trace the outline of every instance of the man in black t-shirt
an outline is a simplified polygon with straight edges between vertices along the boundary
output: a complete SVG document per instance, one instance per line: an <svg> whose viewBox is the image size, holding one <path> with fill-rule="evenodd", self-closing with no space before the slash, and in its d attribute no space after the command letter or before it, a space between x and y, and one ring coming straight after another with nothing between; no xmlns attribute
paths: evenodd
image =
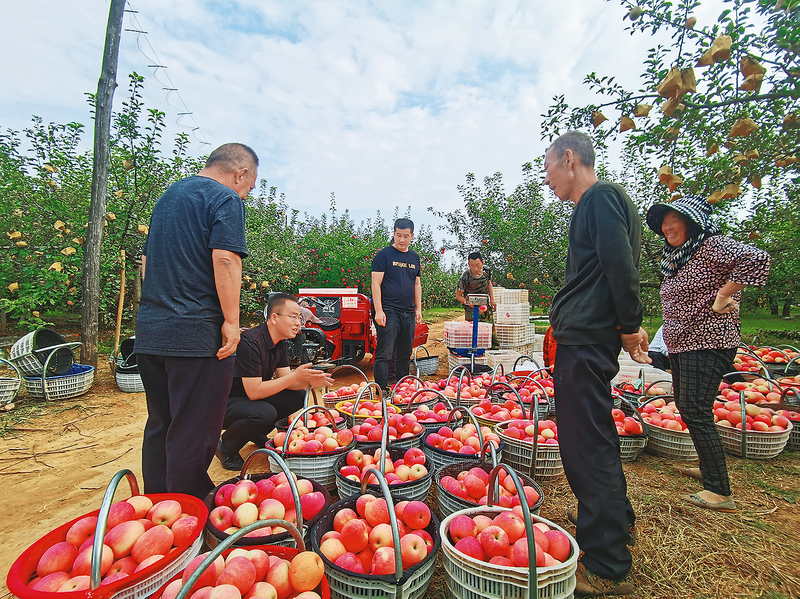
<svg viewBox="0 0 800 599"><path fill-rule="evenodd" d="M204 498L215 486L207 474L218 440L235 361L233 356L239 341L239 305L243 256L246 256L243 200L256 185L258 158L246 145L231 143L217 148L208 158L204 168L196 175L177 182L168 188L156 203L151 217L148 236L142 251L142 297L136 324L135 350L147 401L148 417L143 436L142 465L145 493L183 493Z"/></svg>
<svg viewBox="0 0 800 599"><path fill-rule="evenodd" d="M420 257L408 248L413 238L414 225L411 220L403 218L394 223L393 244L379 251L372 262L371 284L377 336L377 345L374 358L374 381L383 389L388 388L388 372L393 353L396 352L396 376L398 380L408 375L416 323L422 320L421 310L422 296L420 280Z"/></svg>
<svg viewBox="0 0 800 599"><path fill-rule="evenodd" d="M310 364L303 364L291 372L289 365L285 339L292 339L299 333L304 317L295 297L282 293L276 293L270 298L266 311L266 322L242 333L236 356L236 364L223 424L225 429L219 444L216 454L225 469L241 471L243 464L239 451L248 442L252 442L261 449L265 446L268 434L274 427L275 421L287 417L303 407L304 392L310 386L317 387L334 384L332 377L324 372L310 368Z"/></svg>

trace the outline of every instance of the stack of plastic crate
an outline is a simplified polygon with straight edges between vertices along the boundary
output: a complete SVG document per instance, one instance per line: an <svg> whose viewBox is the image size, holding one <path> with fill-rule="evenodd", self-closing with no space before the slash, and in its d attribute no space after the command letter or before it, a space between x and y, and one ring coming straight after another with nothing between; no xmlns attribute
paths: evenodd
<svg viewBox="0 0 800 599"><path fill-rule="evenodd" d="M536 351L541 351L541 347L537 347L535 325L530 322L530 306L528 302L528 289L504 289L502 296L502 302L498 304L494 315L495 325L495 331L501 350L510 350L522 355L530 355Z"/></svg>

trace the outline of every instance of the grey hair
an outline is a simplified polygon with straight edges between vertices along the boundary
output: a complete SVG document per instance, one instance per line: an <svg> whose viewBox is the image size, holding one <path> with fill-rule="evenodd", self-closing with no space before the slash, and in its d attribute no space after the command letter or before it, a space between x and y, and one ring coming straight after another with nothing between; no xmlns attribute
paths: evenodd
<svg viewBox="0 0 800 599"><path fill-rule="evenodd" d="M569 131L557 138L552 144L547 152L554 151L559 162L562 161L564 154L567 149L571 149L580 159L582 164L590 168L594 168L595 160L595 153L592 142L590 137L584 133L577 131Z"/></svg>

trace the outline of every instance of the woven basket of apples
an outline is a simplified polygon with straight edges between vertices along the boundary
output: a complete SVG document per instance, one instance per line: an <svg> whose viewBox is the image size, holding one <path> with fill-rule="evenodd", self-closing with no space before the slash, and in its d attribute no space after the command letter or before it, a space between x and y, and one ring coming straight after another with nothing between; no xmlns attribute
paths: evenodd
<svg viewBox="0 0 800 599"><path fill-rule="evenodd" d="M427 458L420 448L399 449L389 445L387 458L382 471L393 496L402 496L409 499L424 501L432 484L433 472L426 467ZM336 485L340 497L348 497L358 493L367 470L376 465L380 466L380 458L384 450L378 446L373 453L363 452L357 448L340 457L336 464ZM380 493L379 483L373 475L369 475L367 489L370 493Z"/></svg>
<svg viewBox="0 0 800 599"><path fill-rule="evenodd" d="M753 405L746 402L743 391L739 391L739 402L729 401L725 402L715 401L714 408L715 423L726 452L739 457L751 459L769 459L775 457L787 446L794 425L787 417L776 413L772 408Z"/></svg>
<svg viewBox="0 0 800 599"><path fill-rule="evenodd" d="M414 447L420 447L422 438L425 432L424 426L418 422L415 414L390 414L386 419L377 420L373 418L367 418L362 423L354 425L351 429L355 436L357 448L364 450L373 449L379 445L384 431L388 431L388 441L391 447L401 449L406 449Z"/></svg>
<svg viewBox="0 0 800 599"><path fill-rule="evenodd" d="M758 357L766 366L766 367L773 376L794 376L800 374L800 362L797 357L800 357L800 351L790 346L783 346L781 347L764 347L748 348L749 352Z"/></svg>
<svg viewBox="0 0 800 599"><path fill-rule="evenodd" d="M672 388L672 382L669 380L657 380L645 386L641 390L633 392L625 390L619 391L621 398L615 408L620 409L629 417L635 417L635 411L639 409L648 400L654 397L664 397L671 394ZM622 383L623 386L632 386L630 382Z"/></svg>
<svg viewBox="0 0 800 599"><path fill-rule="evenodd" d="M524 403L529 403L534 400L536 401L540 419L547 418L548 414L555 414L555 395L554 384L549 368L541 368L537 370L524 372L518 375L514 373L510 373L509 378L509 384L517 390L521 398Z"/></svg>
<svg viewBox="0 0 800 599"><path fill-rule="evenodd" d="M494 445L499 459L502 454L504 445L498 435L491 431L489 427L479 425L475 417L469 410L456 408L451 413L445 426L440 427L434 431L429 432L423 437L422 448L431 465L437 470L454 463L475 460L476 464L480 459L480 452L486 441L491 441ZM453 418L458 414L463 412L473 421L454 429L449 426Z"/></svg>
<svg viewBox="0 0 800 599"><path fill-rule="evenodd" d="M439 522L423 502L398 498L393 500L388 483L374 466L370 473L375 474L380 485L382 497L366 494L366 480L362 484L360 493L339 501L329 508L312 532L312 549L323 557L331 590L331 596L336 599L371 598L419 599L425 596L436 565L439 546Z"/></svg>
<svg viewBox="0 0 800 599"><path fill-rule="evenodd" d="M795 406L800 406L800 374L792 377L779 377L776 382L782 389L782 394L786 389L795 391L786 397L784 401L789 404Z"/></svg>
<svg viewBox="0 0 800 599"><path fill-rule="evenodd" d="M747 373L733 372L725 375L719 385L719 392L718 399L725 401L734 401L738 403L740 391L744 393L745 401L752 404L776 404L780 402L783 389L778 382L755 373Z"/></svg>
<svg viewBox="0 0 800 599"><path fill-rule="evenodd" d="M310 406L303 409L295 418L286 432L280 432L268 441L267 449L273 450L285 460L291 470L300 477L317 481L329 491L335 489L334 465L339 456L355 446L355 439L351 429L332 427L320 427L313 434L299 423L305 413L316 410L326 411L330 420L335 420L329 410L321 406ZM271 471L277 471L280 467L271 453L268 457Z"/></svg>
<svg viewBox="0 0 800 599"><path fill-rule="evenodd" d="M429 392L435 391L438 392L440 389L437 383L422 381L419 377L412 375L407 375L399 380L392 388L391 404L404 407L417 401L422 402L429 401L437 395Z"/></svg>
<svg viewBox="0 0 800 599"><path fill-rule="evenodd" d="M697 460L698 456L689 432L681 417L676 405L671 395L649 398L639 408L643 420L648 427L648 439L646 447L647 452L664 458L689 461Z"/></svg>
<svg viewBox="0 0 800 599"><path fill-rule="evenodd" d="M633 416L627 416L623 410L616 408L612 409L612 417L614 420L618 435L620 448L620 459L624 462L635 462L644 450L647 443L648 434L648 430L647 426L638 410L631 405ZM627 403L627 399L622 399L623 403Z"/></svg>
<svg viewBox="0 0 800 599"><path fill-rule="evenodd" d="M112 479L99 509L74 519L43 536L24 551L11 567L7 577L7 587L13 595L22 599L87 599L91 598L136 599L149 596L197 555L202 545L202 532L208 516L205 504L197 498L181 494L158 494L140 495L135 477L130 470L121 470ZM131 488L132 496L128 500L112 503L115 491L122 478L126 478Z"/></svg>
<svg viewBox="0 0 800 599"><path fill-rule="evenodd" d="M529 474L536 480L561 476L564 471L558 443L558 433L556 423L551 420L541 420L535 419L515 419L501 423L495 426L495 431L506 446L501 462L509 465L518 472Z"/></svg>
<svg viewBox="0 0 800 599"><path fill-rule="evenodd" d="M435 472L439 513L443 517L457 511L487 504L489 474L494 466L487 463L472 464L463 462L451 465ZM516 486L505 470L500 470L498 478L499 486L495 496L499 498L495 501L499 507L513 507L520 504ZM519 474L531 512L536 515L544 501L544 495L540 486L531 478L523 474Z"/></svg>
<svg viewBox="0 0 800 599"><path fill-rule="evenodd" d="M334 409L337 403L346 400L355 400L361 390L368 386L370 382L366 374L354 365L345 364L336 367L329 373L332 377L344 370L353 370L365 380L360 383L354 383L350 385L345 385L333 391L326 389L326 393L323 394L323 401L326 408ZM364 399L372 401L374 397L372 387L365 392Z"/></svg>
<svg viewBox="0 0 800 599"><path fill-rule="evenodd" d="M477 422L482 426L494 427L498 423L513 419L524 418L526 409L530 412L531 408L535 405L540 420L546 418L550 410L550 405L543 387L538 381L531 381L527 384L534 388L536 392L532 394L528 385L519 389L513 386L514 380L509 383L496 382L489 388L489 396L477 405L470 408L471 412L475 415ZM529 417L533 418L532 411ZM535 404L530 402L535 400Z"/></svg>
<svg viewBox="0 0 800 599"><path fill-rule="evenodd" d="M307 543L310 530L330 503L330 495L326 488L316 481L298 477L289 471L283 459L266 449L261 449L252 453L246 460L241 474L217 486L205 499L205 503L210 511L208 521L205 526L205 542L207 547L212 549L240 529L259 520L278 519L289 521L302 531ZM234 545L243 547L259 545L291 546L295 543L288 531L266 527L258 529L239 539ZM277 473L249 474L249 467L259 455L266 455L279 465L282 471Z"/></svg>
<svg viewBox="0 0 800 599"><path fill-rule="evenodd" d="M330 591L323 562L316 553L306 550L301 533L292 523L278 519L269 519L251 524L238 531L209 552L197 556L154 595L151 599L255 599L259 598L268 599L286 598L301 599L330 599ZM297 547L262 545L232 548L231 545L238 544L245 536L254 534L264 539L259 527L286 528Z"/></svg>
<svg viewBox="0 0 800 599"><path fill-rule="evenodd" d="M426 431L436 431L447 421L454 406L449 398L437 389L423 388L414 392L408 397L409 401L403 406L404 414L411 415L421 424ZM452 426L457 427L462 425L464 421L463 417L456 417L451 422Z"/></svg>
<svg viewBox="0 0 800 599"><path fill-rule="evenodd" d="M495 506L491 496L487 505L454 512L443 519L440 530L445 581L449 597L460 599L479 599L489 597L536 597L552 599L573 597L579 550L577 543L564 529L545 519L531 514L526 498L522 497L522 505L511 508ZM508 475L518 487L521 496L522 483L516 473L506 466L501 465L491 473L489 484L493 494L493 483L500 469L507 469Z"/></svg>

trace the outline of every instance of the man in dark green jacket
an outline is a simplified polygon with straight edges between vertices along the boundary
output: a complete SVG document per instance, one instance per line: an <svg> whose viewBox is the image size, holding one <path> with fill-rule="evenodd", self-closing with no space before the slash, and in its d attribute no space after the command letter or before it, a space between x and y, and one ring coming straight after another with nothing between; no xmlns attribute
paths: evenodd
<svg viewBox="0 0 800 599"><path fill-rule="evenodd" d="M555 296L550 314L554 340L558 343L554 371L559 442L565 473L578 502L577 514L570 514L576 521L576 538L584 553L577 572L576 595L627 594L634 588L627 578L633 562L627 545L631 543L635 516L627 495L627 487L619 456L619 440L611 414L613 404L609 383L619 370L618 355L622 347L637 361L647 363L647 334L641 327L642 315L638 267L641 238L641 222L635 206L620 186L597 179L594 169L594 151L590 138L580 132L568 132L554 142L545 156L546 183L560 200L573 202L575 207L570 223L564 287Z"/></svg>

